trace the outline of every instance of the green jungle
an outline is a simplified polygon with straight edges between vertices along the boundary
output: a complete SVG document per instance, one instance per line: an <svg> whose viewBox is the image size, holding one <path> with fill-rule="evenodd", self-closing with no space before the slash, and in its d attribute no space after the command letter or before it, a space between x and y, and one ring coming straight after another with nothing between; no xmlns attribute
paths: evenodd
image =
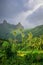
<svg viewBox="0 0 43 65"><path fill-rule="evenodd" d="M14 26L15 25L8 24L8 23L4 21L4 23L0 24L0 65L43 65L43 25L41 25L31 29L24 29L19 22L18 26L17 24L15 29ZM2 27L2 25L3 25L3 26ZM21 29L21 27L22 27L22 28Z"/></svg>

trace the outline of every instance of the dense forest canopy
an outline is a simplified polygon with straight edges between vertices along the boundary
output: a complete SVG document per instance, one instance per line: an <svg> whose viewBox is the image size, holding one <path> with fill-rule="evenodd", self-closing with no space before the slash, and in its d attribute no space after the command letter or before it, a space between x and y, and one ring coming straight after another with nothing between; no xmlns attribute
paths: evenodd
<svg viewBox="0 0 43 65"><path fill-rule="evenodd" d="M25 39L25 33L24 35L23 31L21 31L21 38L22 40L20 44L20 42L18 43L19 40L16 39L16 32L14 33L15 39L7 39L9 40L0 39L0 64L3 65L33 65L35 64L38 65L36 64L40 65L38 64L43 65L43 35L40 35L40 37L33 37L33 34L31 32L27 34L27 37Z"/></svg>

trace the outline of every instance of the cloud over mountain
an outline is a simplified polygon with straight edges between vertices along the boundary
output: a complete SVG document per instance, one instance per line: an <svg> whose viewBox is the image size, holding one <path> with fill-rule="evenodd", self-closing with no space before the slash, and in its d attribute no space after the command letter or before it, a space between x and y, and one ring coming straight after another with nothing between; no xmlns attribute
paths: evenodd
<svg viewBox="0 0 43 65"><path fill-rule="evenodd" d="M43 0L0 0L0 19L5 19L10 23L17 24L19 22L21 22L24 26L26 28L30 27L28 28L33 27L37 25L43 24ZM9 22L9 21L10 21L11 22Z"/></svg>

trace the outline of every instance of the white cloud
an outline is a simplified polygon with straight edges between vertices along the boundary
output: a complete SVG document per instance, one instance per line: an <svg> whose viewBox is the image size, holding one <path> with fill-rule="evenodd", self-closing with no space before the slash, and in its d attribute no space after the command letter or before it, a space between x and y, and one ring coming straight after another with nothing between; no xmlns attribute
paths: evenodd
<svg viewBox="0 0 43 65"><path fill-rule="evenodd" d="M32 14L41 7L43 7L43 0L29 0L31 1L28 0L27 5L25 3L25 7L26 6L29 8L28 6L29 6L33 9L29 9L27 11L20 13L18 17L17 16L17 20L21 22L24 26L25 27L30 27L28 28L36 26L33 21L33 23L32 24L29 20L27 21L26 22L26 18ZM38 21L38 24L42 24L42 22ZM35 21L35 23L36 23L36 22Z"/></svg>
<svg viewBox="0 0 43 65"><path fill-rule="evenodd" d="M36 5L43 4L43 0L28 0L27 3L24 4L24 6L28 8L30 10L34 9Z"/></svg>

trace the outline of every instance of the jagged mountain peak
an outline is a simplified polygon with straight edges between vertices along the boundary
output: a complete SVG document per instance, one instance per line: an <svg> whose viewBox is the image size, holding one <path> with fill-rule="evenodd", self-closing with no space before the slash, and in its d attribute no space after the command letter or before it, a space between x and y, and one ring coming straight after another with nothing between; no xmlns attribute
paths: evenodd
<svg viewBox="0 0 43 65"><path fill-rule="evenodd" d="M19 25L21 25L20 21L18 24Z"/></svg>
<svg viewBox="0 0 43 65"><path fill-rule="evenodd" d="M24 28L20 22L16 25L8 23L6 20L5 21L4 19L2 24L0 24L1 27L6 28L8 28L5 30L10 29L19 29L19 28L23 29Z"/></svg>
<svg viewBox="0 0 43 65"><path fill-rule="evenodd" d="M3 24L7 24L7 21L5 20L4 19Z"/></svg>
<svg viewBox="0 0 43 65"><path fill-rule="evenodd" d="M20 22L16 25L17 27L18 28L24 28Z"/></svg>

